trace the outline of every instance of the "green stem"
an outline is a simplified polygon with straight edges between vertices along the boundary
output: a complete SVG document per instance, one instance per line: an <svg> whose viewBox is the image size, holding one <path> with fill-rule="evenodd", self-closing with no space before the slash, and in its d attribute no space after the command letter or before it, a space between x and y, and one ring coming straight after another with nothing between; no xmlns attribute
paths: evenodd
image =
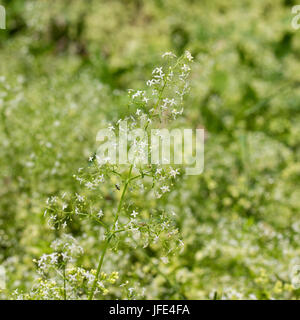
<svg viewBox="0 0 300 320"><path fill-rule="evenodd" d="M63 270L63 278L64 284L63 282L64 290L64 294L63 292L64 296L64 300L67 300L66 287L66 265L64 265Z"/></svg>
<svg viewBox="0 0 300 320"><path fill-rule="evenodd" d="M119 216L122 206L126 191L130 182L131 175L133 167L133 165L131 165L129 171L129 173L124 186L120 200L118 206L112 230L110 231L114 232L110 234L105 242L105 244L101 255L99 261L94 281L93 282L92 289L91 291L88 299L91 300L93 299L99 275L101 270L105 255L109 246L110 241L112 237L115 232L115 227L118 220Z"/></svg>
<svg viewBox="0 0 300 320"><path fill-rule="evenodd" d="M119 216L122 206L123 200L125 196L126 190L127 192L127 188L130 182L131 175L133 167L132 163L129 170L129 173L125 183L119 203L117 210L117 211L114 222L114 227L112 228L115 228L116 223L118 220Z"/></svg>
<svg viewBox="0 0 300 320"><path fill-rule="evenodd" d="M93 282L92 290L91 291L88 299L91 300L93 299L94 294L96 287L98 279L100 273L104 258L106 252L110 242L111 236L109 236L106 241L105 244L104 248L100 257L94 281Z"/></svg>

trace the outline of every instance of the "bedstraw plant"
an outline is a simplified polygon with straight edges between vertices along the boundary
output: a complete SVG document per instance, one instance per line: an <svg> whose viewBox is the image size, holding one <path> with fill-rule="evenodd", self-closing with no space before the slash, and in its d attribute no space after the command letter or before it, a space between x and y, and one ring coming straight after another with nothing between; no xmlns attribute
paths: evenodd
<svg viewBox="0 0 300 320"><path fill-rule="evenodd" d="M58 236L52 245L52 251L41 256L36 263L41 276L28 297L34 298L57 299L89 299L100 298L108 292L107 286L116 282L119 276L119 272L113 271L107 274L102 271L107 256L118 251L119 247L125 245L132 249L141 248L159 251L160 259L163 264L168 264L170 256L183 249L184 245L174 219L175 212L170 209L169 196L174 188L177 180L183 176L182 169L179 165L157 163L149 165L148 160L152 151L147 141L141 137L142 133L149 133L152 128L170 128L178 123L178 116L183 113L184 96L190 91L188 79L193 58L187 50L181 57L177 58L175 54L167 52L162 55L162 66L154 68L151 79L147 81L145 90L128 90L129 101L128 106L128 116L108 125L108 131L121 136L122 132L121 122L125 120L130 133L128 149L130 153L131 160L129 164L117 164L111 161L111 155L118 149L116 144L107 145L107 155L102 152L105 144L100 145L99 150L89 157L87 166L78 170L74 177L79 183L79 191L73 194L65 192L59 195L53 195L48 199L45 214L49 225ZM86 268L82 265L84 250L68 232L84 221L88 221L92 229L100 232L100 239L95 244L99 253L99 257L94 268ZM127 298L135 298L135 288L128 287L129 281L125 281L118 288L126 287ZM130 134L137 131L141 134Z"/></svg>

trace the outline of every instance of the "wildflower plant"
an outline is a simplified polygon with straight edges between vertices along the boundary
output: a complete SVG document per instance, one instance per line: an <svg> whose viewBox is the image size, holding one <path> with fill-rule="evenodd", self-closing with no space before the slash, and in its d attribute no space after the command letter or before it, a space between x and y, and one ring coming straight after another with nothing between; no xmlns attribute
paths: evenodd
<svg viewBox="0 0 300 320"><path fill-rule="evenodd" d="M36 263L44 279L39 281L38 290L51 292L51 297L58 298L74 297L75 293L84 298L92 299L107 292L103 280L114 283L119 276L115 271L106 276L102 271L105 260L110 251L117 251L119 247L125 245L133 250L137 248L151 248L151 250L159 250L160 260L163 264L168 264L169 258L184 247L174 218L175 214L168 201L174 190L177 180L182 177L182 168L173 164L153 163L149 164L147 160L151 155L151 148L147 140L143 139L143 133L149 133L151 129L163 128L175 126L177 119L183 112L184 97L189 91L189 85L188 78L191 70L192 56L187 50L179 59L169 51L162 55L162 65L154 68L151 77L147 82L144 90L128 90L129 101L128 106L128 116L109 125L108 131L121 136L123 128L120 124L125 120L130 131L129 146L131 159L130 163L111 163L112 149L117 146L110 144L106 155L97 152L89 157L88 164L85 168L80 168L74 178L79 184L79 192L72 194L67 193L50 197L47 201L47 207L45 214L52 229L61 234L61 239L53 243L54 252L42 256ZM99 246L99 258L94 268L89 271L78 265L80 261L79 256L83 254L83 249L76 245L76 240L67 235L67 230L72 228L85 219L93 229L100 233ZM49 267L59 275L59 282L54 284L46 280L49 273ZM129 298L134 296L135 288L126 288ZM51 289L53 287L58 288L56 292ZM138 131L137 135L131 134Z"/></svg>

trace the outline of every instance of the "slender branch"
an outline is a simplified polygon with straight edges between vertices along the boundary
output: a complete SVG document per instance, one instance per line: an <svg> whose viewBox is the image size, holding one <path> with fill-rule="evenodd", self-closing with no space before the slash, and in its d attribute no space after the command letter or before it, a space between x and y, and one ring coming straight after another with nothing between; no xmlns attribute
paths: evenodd
<svg viewBox="0 0 300 320"><path fill-rule="evenodd" d="M114 222L114 227L112 228L115 228L116 223L117 223L122 206L123 202L123 200L125 196L127 189L128 185L130 182L131 175L133 167L133 164L131 164L129 171L129 173L124 186L122 193L117 210Z"/></svg>
<svg viewBox="0 0 300 320"><path fill-rule="evenodd" d="M133 167L133 165L131 165L129 171L129 173L124 186L120 200L118 206L116 214L114 221L114 224L112 230L110 231L114 232L110 234L105 242L105 244L101 255L99 261L94 281L93 282L92 289L91 291L88 299L91 300L93 299L95 290L104 259L107 250L109 246L110 241L112 237L115 232L116 223L117 223L122 206L123 202L127 189L128 185L130 182L131 175Z"/></svg>
<svg viewBox="0 0 300 320"><path fill-rule="evenodd" d="M111 236L109 236L106 241L105 244L104 248L100 257L100 258L97 269L94 281L93 282L92 290L91 291L88 299L91 300L93 299L98 279L100 273L104 258L106 252L110 242Z"/></svg>
<svg viewBox="0 0 300 320"><path fill-rule="evenodd" d="M64 263L63 272L63 283L64 289L62 290L64 290L63 294L64 296L64 300L67 300L66 285L66 266Z"/></svg>

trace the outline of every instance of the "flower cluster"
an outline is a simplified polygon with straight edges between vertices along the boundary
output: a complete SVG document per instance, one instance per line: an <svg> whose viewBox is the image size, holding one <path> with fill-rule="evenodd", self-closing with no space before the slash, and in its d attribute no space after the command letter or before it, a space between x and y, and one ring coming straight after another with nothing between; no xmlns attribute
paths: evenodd
<svg viewBox="0 0 300 320"><path fill-rule="evenodd" d="M181 177L181 169L173 165L155 164L145 164L144 160L148 158L151 151L146 140L133 138L130 146L134 151L132 155L133 160L131 165L120 165L110 164L109 157L101 157L96 154L89 157L89 165L85 168L80 168L74 178L79 182L81 190L72 195L64 193L61 197L52 197L47 200L47 209L45 213L48 217L49 224L55 229L66 229L79 219L89 219L103 228L104 248L95 274L79 269L70 275L72 279L84 277L91 286L89 297L91 299L99 292L102 266L108 247L116 249L123 243L134 248L142 247L163 248L160 259L163 264L168 264L170 255L183 248L183 244L174 217L174 212L167 209L168 196L172 191L177 179ZM184 55L177 59L173 53L167 53L163 54L164 65L154 68L151 79L147 81L147 90L129 90L129 108L133 112L124 119L131 130L139 128L148 133L153 128L170 125L172 121L183 112L183 99L189 89L188 78L190 71L191 54L187 51ZM61 261L68 263L69 255L63 251L71 249L67 246L63 247L59 246L62 252L43 256L37 264L41 270L46 269L48 265L54 265ZM111 199L119 204L113 210L97 206L101 199ZM110 123L108 130L121 134L120 118L116 123ZM142 205L139 201L141 197L149 202L149 206ZM153 200L159 201L153 206ZM114 189L114 195L110 191Z"/></svg>

